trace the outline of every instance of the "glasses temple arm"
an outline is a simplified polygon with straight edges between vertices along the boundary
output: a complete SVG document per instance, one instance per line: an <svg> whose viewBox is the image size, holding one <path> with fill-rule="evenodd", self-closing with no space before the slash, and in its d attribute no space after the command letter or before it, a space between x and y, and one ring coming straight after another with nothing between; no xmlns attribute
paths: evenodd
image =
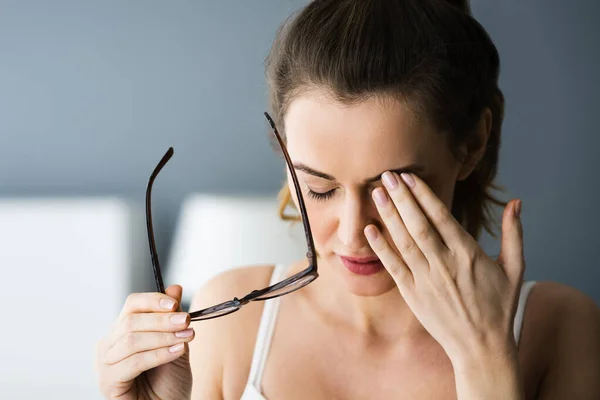
<svg viewBox="0 0 600 400"><path fill-rule="evenodd" d="M312 265L316 265L316 261L314 251L314 244L311 230L307 215L306 209L297 176L294 170L292 162L286 148L273 120L266 111L264 114L270 125L282 151L289 171L290 171L294 185L297 198L299 203L302 220L304 226L308 250L307 257Z"/></svg>
<svg viewBox="0 0 600 400"><path fill-rule="evenodd" d="M165 293L165 289L155 242L152 219L151 204L151 193L153 184L156 177L161 170L173 155L173 148L171 147L165 154L151 175L148 182L146 193L146 217L147 231L151 258L157 291L161 293Z"/></svg>

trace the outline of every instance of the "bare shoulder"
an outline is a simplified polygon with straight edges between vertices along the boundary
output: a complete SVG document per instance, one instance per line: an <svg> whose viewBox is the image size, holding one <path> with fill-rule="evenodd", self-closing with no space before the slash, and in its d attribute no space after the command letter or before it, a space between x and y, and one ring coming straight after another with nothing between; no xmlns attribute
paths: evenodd
<svg viewBox="0 0 600 400"><path fill-rule="evenodd" d="M538 282L534 288L527 306L527 313L537 315L542 326L549 330L555 340L562 340L577 333L581 334L600 327L600 309L593 299L579 290L570 286L554 282Z"/></svg>
<svg viewBox="0 0 600 400"><path fill-rule="evenodd" d="M195 332L195 338L190 344L190 361L194 379L193 398L222 398L224 384L230 390L233 382L240 382L232 386L242 385L246 381L251 361L264 301L250 303L232 314L209 320L191 322ZM254 290L268 286L274 265L265 265L236 268L217 275L206 283L195 295L190 307L191 311L203 309L237 297L242 297Z"/></svg>
<svg viewBox="0 0 600 400"><path fill-rule="evenodd" d="M589 398L600 397L600 382L597 378L600 374L600 309L593 299L573 287L553 282L538 282L532 291L526 308L521 345L524 353L530 353L530 358L537 361L539 373L536 390L538 399Z"/></svg>

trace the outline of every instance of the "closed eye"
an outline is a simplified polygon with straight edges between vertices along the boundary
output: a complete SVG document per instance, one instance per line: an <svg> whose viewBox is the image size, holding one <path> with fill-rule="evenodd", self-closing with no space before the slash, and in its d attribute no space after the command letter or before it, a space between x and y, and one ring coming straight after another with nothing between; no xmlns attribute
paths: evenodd
<svg viewBox="0 0 600 400"><path fill-rule="evenodd" d="M323 201L327 200L333 196L335 192L336 189L333 189L326 192L316 192L310 189L308 189L308 193L311 198L318 201Z"/></svg>

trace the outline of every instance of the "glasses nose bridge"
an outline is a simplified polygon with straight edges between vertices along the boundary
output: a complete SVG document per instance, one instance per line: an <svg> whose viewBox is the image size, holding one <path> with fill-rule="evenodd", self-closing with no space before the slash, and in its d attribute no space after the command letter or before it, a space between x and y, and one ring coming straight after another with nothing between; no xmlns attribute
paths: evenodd
<svg viewBox="0 0 600 400"><path fill-rule="evenodd" d="M237 298L239 297L234 297L233 300L234 303L237 303L238 307L240 307L244 305L249 303L248 297L250 296L246 296L241 299Z"/></svg>
<svg viewBox="0 0 600 400"><path fill-rule="evenodd" d="M240 307L250 302L252 298L256 297L255 295L260 292L262 291L260 290L253 290L252 292L240 299L239 300L236 296L233 300L238 302Z"/></svg>

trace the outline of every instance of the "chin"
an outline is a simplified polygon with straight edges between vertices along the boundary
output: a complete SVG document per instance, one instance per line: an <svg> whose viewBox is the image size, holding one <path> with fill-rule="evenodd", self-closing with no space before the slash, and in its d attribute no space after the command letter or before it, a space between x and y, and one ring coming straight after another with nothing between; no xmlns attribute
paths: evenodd
<svg viewBox="0 0 600 400"><path fill-rule="evenodd" d="M356 296L369 297L382 295L396 288L396 284L385 268L382 268L375 273L365 275L353 272L347 268L337 255L333 255L329 263L333 267L332 269L336 280L343 281L348 291Z"/></svg>

